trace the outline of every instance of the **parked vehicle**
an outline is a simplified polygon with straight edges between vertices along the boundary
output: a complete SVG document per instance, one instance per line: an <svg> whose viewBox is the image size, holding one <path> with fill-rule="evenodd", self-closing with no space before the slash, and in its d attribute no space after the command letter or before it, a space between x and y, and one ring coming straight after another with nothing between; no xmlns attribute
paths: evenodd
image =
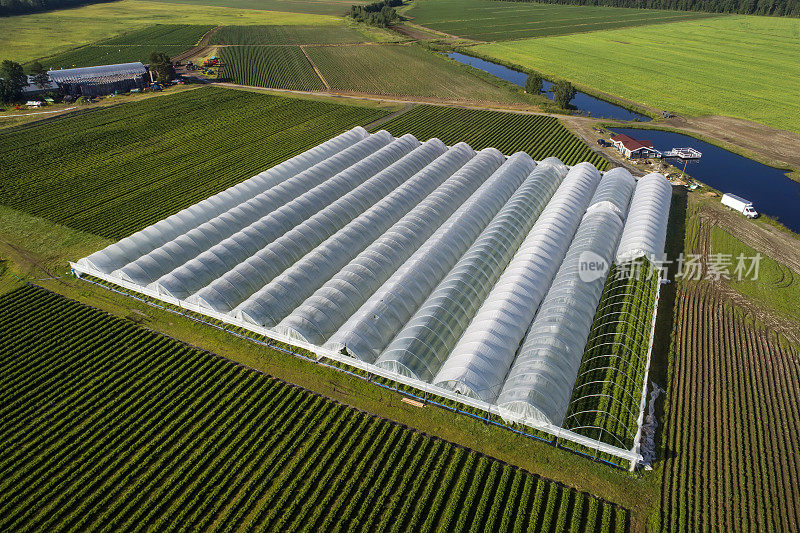
<svg viewBox="0 0 800 533"><path fill-rule="evenodd" d="M759 216L758 212L753 207L752 202L733 194L727 193L722 194L721 203L727 207L741 213L751 219Z"/></svg>

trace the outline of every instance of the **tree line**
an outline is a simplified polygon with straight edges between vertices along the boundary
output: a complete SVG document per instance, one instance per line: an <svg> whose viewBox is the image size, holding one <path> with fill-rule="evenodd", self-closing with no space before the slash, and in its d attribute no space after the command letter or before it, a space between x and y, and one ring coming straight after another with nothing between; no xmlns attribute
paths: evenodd
<svg viewBox="0 0 800 533"><path fill-rule="evenodd" d="M93 3L98 3L113 0L0 0L0 16L6 16L51 10L73 7Z"/></svg>
<svg viewBox="0 0 800 533"><path fill-rule="evenodd" d="M375 2L365 5L352 5L349 12L349 16L354 20L376 26L383 27L388 27L399 19L399 16L394 8L403 4L403 0L382 0L384 1Z"/></svg>
<svg viewBox="0 0 800 533"><path fill-rule="evenodd" d="M650 9L675 10L722 13L800 17L800 0L497 0L501 1L511 1L574 5L599 6Z"/></svg>

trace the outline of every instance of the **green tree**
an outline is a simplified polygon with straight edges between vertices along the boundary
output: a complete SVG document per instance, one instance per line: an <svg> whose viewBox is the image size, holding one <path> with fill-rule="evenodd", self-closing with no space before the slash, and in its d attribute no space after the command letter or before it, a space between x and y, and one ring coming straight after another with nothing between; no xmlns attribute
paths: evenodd
<svg viewBox="0 0 800 533"><path fill-rule="evenodd" d="M563 108L567 108L572 99L574 98L577 92L573 85L567 81L562 80L555 83L552 88L554 95L554 100Z"/></svg>
<svg viewBox="0 0 800 533"><path fill-rule="evenodd" d="M27 78L21 65L10 60L4 60L0 66L0 99L6 103L11 103L20 99L22 88L28 86Z"/></svg>
<svg viewBox="0 0 800 533"><path fill-rule="evenodd" d="M29 69L33 84L40 88L40 89L44 89L49 84L50 80L49 76L45 68L37 61L33 62Z"/></svg>
<svg viewBox="0 0 800 533"><path fill-rule="evenodd" d="M525 91L530 94L541 94L543 87L543 78L539 73L535 72L530 72L527 77L525 84Z"/></svg>
<svg viewBox="0 0 800 533"><path fill-rule="evenodd" d="M152 52L149 57L149 70L155 73L156 78L159 82L164 83L173 79L175 75L175 71L170 57L166 54L162 52Z"/></svg>

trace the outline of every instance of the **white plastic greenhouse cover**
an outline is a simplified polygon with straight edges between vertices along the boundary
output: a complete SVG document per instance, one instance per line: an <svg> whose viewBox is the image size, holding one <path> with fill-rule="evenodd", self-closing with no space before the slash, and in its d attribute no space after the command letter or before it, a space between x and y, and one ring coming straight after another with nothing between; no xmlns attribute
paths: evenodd
<svg viewBox="0 0 800 533"><path fill-rule="evenodd" d="M567 250L580 221L601 178L600 172L590 163L581 163L571 169L523 243L433 380L434 384L483 401L493 402L497 396L523 337Z"/></svg>
<svg viewBox="0 0 800 533"><path fill-rule="evenodd" d="M504 162L504 157L497 149L489 148L481 151L438 189L423 201L319 289L299 307L293 311L285 305L286 298L274 298L270 319L277 320L282 319L276 330L286 335L320 345L329 338L425 241Z"/></svg>
<svg viewBox="0 0 800 533"><path fill-rule="evenodd" d="M268 282L257 292L249 296L250 288L243 294L237 286L236 280L230 281L224 277L196 295L197 302L209 308L217 304L227 294L235 294L235 299L224 300L235 302L245 300L234 309L236 315L261 326L269 321L270 300L277 292L283 300L278 303L292 308L298 305L338 271L351 259L387 230L446 179L474 156L474 150L462 144L455 146L439 157L382 200L363 212L341 229L320 243L309 241L309 237L320 234L312 224L304 224L266 248L256 256L252 268L259 270L256 279L263 279Z"/></svg>
<svg viewBox="0 0 800 533"><path fill-rule="evenodd" d="M87 274L202 315L294 345L355 368L548 431L566 439L636 461L639 452L597 443L561 428L605 276L579 281L580 254L592 251L602 261L663 253L671 190L664 176L652 173L636 182L624 168L602 173L587 162L569 168L553 157L537 163L523 152L507 157L491 147L477 152L463 142L449 147L436 138L422 143L409 134L396 138L384 130L371 135L359 126L171 216L71 265L78 275Z"/></svg>
<svg viewBox="0 0 800 533"><path fill-rule="evenodd" d="M331 338L325 346L338 351L345 349L347 354L372 363L437 284L478 236L534 168L536 164L527 154L520 152L510 157L402 266L395 274L391 276Z"/></svg>
<svg viewBox="0 0 800 533"><path fill-rule="evenodd" d="M241 296L230 290L210 308L229 310L267 281L259 270L252 267L260 261L262 251L291 230L304 222L322 224L333 231L342 225L330 218L333 211L354 216L359 203L363 203L365 195L374 201L381 197L438 154L445 147L427 144L420 149L418 141L411 136L404 136L368 155L312 189L268 214L154 282L151 287L161 293L183 298L200 292L211 283L221 284L230 279L243 279L236 286ZM318 171L315 166L299 176ZM346 217L340 217L341 223L347 222ZM358 149L360 143L347 150ZM327 165L327 160L320 165ZM369 142L372 138L361 142Z"/></svg>
<svg viewBox="0 0 800 533"><path fill-rule="evenodd" d="M197 227L120 269L117 274L139 284L149 284L172 272L172 276L160 284L174 296L184 296L193 293L192 287L201 287L251 255L271 241L374 175L375 171L386 167L418 146L419 142L410 134L394 141L388 132L382 131L352 146Z"/></svg>
<svg viewBox="0 0 800 533"><path fill-rule="evenodd" d="M631 204L630 214L625 225L616 254L616 262L620 263L644 256L659 260L663 259L672 191L672 187L665 177L659 173L651 173L638 180Z"/></svg>
<svg viewBox="0 0 800 533"><path fill-rule="evenodd" d="M538 311L504 383L497 401L501 411L528 420L560 426L566 413L591 326L623 226L622 220L635 185L632 177L625 169L615 169L603 177L554 280ZM582 268L587 261L595 261L606 264L604 273Z"/></svg>
<svg viewBox="0 0 800 533"><path fill-rule="evenodd" d="M80 260L78 263L108 274L173 239L283 181L340 152L344 149L368 137L368 133L363 127L356 127L322 144L296 156L265 171L185 209L89 256Z"/></svg>
<svg viewBox="0 0 800 533"><path fill-rule="evenodd" d="M548 158L537 166L478 238L379 357L375 364L400 374L430 382L461 336L480 305L508 264L567 173L567 167L556 158Z"/></svg>

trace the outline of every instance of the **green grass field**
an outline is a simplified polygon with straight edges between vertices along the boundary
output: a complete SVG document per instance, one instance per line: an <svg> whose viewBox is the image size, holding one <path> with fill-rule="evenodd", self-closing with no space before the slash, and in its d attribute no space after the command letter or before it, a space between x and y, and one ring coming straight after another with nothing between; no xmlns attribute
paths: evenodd
<svg viewBox="0 0 800 533"><path fill-rule="evenodd" d="M709 19L618 30L476 46L481 53L556 77L568 79L578 84L656 108L688 115L722 115L751 120L777 128L800 132L800 101L795 90L800 80L800 19L774 17L729 16Z"/></svg>
<svg viewBox="0 0 800 533"><path fill-rule="evenodd" d="M226 26L221 28L213 34L210 40L211 44L240 45L291 45L314 44L348 44L364 42L368 40L364 34L358 31L355 26L342 25L322 26L285 26L274 25L270 26Z"/></svg>
<svg viewBox="0 0 800 533"><path fill-rule="evenodd" d="M756 256L756 251L722 229L716 226L711 229L711 242L713 254L724 254L723 258L728 260L730 280L730 285L745 296L759 302L767 308L793 319L797 319L798 307L800 300L800 275L762 253L759 265L758 279L752 279L753 275L746 275L740 280L735 272L740 254L747 258ZM744 263L745 269L751 265L748 258Z"/></svg>
<svg viewBox="0 0 800 533"><path fill-rule="evenodd" d="M500 41L595 31L608 29L688 20L708 16L697 12L688 12L613 8L594 6L577 6L489 0L415 0L413 6L406 14L416 23L443 32L479 41Z"/></svg>
<svg viewBox="0 0 800 533"><path fill-rule="evenodd" d="M624 531L630 518L626 510L466 449L343 405L175 341L37 287L26 286L0 298L1 369L0 482L0 529L18 531L185 530L200 531L357 529L375 531L398 530L428 531L469 529L559 531Z"/></svg>
<svg viewBox="0 0 800 533"><path fill-rule="evenodd" d="M473 101L503 103L530 103L522 93L510 91L500 83L496 85L477 77L464 67L415 45L362 45L358 46L307 47L306 51L332 89L348 92L409 97L431 98L452 101Z"/></svg>
<svg viewBox="0 0 800 533"><path fill-rule="evenodd" d="M219 52L225 64L224 77L235 83L243 85L309 91L324 90L325 87L309 61L299 46L233 46L221 48Z"/></svg>
<svg viewBox="0 0 800 533"><path fill-rule="evenodd" d="M142 30L155 24L236 25L318 25L343 24L339 18L321 15L253 10L198 5L188 6L142 0L122 0L113 2L89 5L82 7L34 14L0 18L0 59L10 59L22 63L50 56L105 39L136 30Z"/></svg>
<svg viewBox="0 0 800 533"><path fill-rule="evenodd" d="M493 146L508 156L517 151L524 151L538 160L551 156L557 157L567 164L572 165L588 160L600 169L607 169L607 162L562 125L556 118L538 115L518 114L485 110L466 109L421 105L379 126L395 135L410 133L421 139L436 137L449 145L464 141L477 150Z"/></svg>
<svg viewBox="0 0 800 533"><path fill-rule="evenodd" d="M105 237L120 238L142 228L278 163L356 125L366 124L384 115L383 110L309 100L294 99L219 88L202 88L104 108L86 109L52 119L0 130L0 155L6 162L0 171L0 204L74 228Z"/></svg>
<svg viewBox="0 0 800 533"><path fill-rule="evenodd" d="M150 54L154 51L165 52L172 57L196 45L203 35L214 27L207 25L155 25L150 27L131 32L40 60L46 68L66 68L139 61L146 63Z"/></svg>

